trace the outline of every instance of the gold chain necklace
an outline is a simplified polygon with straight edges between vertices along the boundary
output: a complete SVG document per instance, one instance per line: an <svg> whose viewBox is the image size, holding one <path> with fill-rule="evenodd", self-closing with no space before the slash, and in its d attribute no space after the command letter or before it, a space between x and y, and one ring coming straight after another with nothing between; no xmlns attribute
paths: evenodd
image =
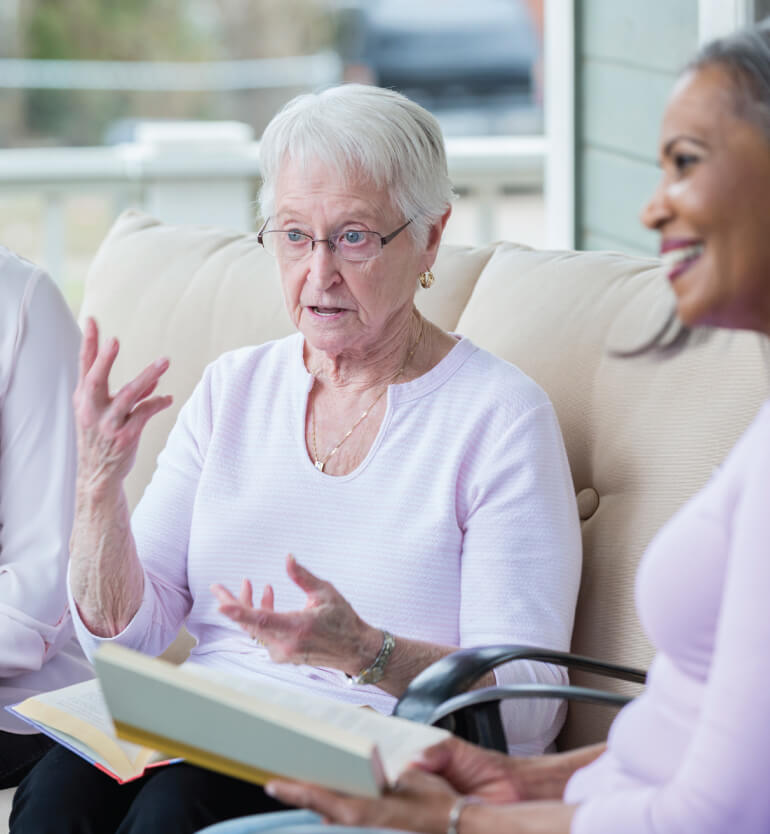
<svg viewBox="0 0 770 834"><path fill-rule="evenodd" d="M311 413L312 425L312 437L314 464L319 471L323 472L326 465L344 443L369 414L374 407L384 395L388 388L388 384L385 387L361 414L339 441L323 459L319 459L316 441L316 423L314 409ZM423 321L421 319L420 330L414 344L393 380L393 383L401 377L413 356L422 337L423 329Z"/></svg>

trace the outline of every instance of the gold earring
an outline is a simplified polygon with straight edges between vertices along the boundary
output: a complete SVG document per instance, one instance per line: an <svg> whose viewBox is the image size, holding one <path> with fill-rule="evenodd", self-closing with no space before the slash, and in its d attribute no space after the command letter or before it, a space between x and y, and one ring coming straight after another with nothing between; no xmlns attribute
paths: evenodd
<svg viewBox="0 0 770 834"><path fill-rule="evenodd" d="M419 274L419 281L421 285L424 289L428 289L433 285L435 278L431 270L429 269Z"/></svg>

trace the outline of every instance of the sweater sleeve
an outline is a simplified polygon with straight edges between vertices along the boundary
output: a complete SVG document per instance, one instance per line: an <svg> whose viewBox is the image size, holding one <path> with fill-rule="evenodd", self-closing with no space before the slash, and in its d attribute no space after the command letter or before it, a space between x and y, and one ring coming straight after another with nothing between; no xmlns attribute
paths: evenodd
<svg viewBox="0 0 770 834"><path fill-rule="evenodd" d="M689 747L675 774L666 784L589 800L578 809L572 828L574 834L599 834L621 830L629 834L721 834L728 831L757 834L770 831L770 793L767 789L767 775L770 771L770 618L767 607L770 596L770 559L767 552L770 539L770 514L767 509L770 492L770 448L766 431L758 436L766 442L745 449L746 473L732 516L726 555L726 570L713 657L702 705Z"/></svg>
<svg viewBox="0 0 770 834"><path fill-rule="evenodd" d="M578 515L570 471L557 419L551 404L546 402L525 412L479 454L481 463L466 490L470 498L465 524L462 558L461 646L501 643L519 643L568 651L580 578L581 540ZM521 753L541 753L555 737L564 719L564 706L552 699L530 699L503 703L503 720L511 750ZM528 683L566 683L567 677L563 668L529 661L516 661L497 668L495 674L499 684Z"/></svg>
<svg viewBox="0 0 770 834"><path fill-rule="evenodd" d="M4 312L10 318L3 358L4 371L0 394L2 402L2 432L0 444L0 677L7 678L39 669L72 637L72 626L67 607L65 578L74 505L75 441L71 399L77 377L79 329L54 283L42 271L31 274L21 306Z"/></svg>
<svg viewBox="0 0 770 834"><path fill-rule="evenodd" d="M156 470L132 516L131 525L139 558L144 571L144 593L140 608L123 631L111 638L98 637L89 631L77 614L76 605L72 607L78 637L89 658L103 642L116 642L150 655L160 655L175 639L189 612L193 602L187 579L187 556L194 505L212 426L211 414L213 365L211 364L180 412L163 450L159 456Z"/></svg>

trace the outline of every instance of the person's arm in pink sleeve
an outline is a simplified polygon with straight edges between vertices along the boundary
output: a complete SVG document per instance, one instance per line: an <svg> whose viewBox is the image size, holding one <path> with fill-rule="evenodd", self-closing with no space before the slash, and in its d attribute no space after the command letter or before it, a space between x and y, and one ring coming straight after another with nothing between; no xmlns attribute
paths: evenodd
<svg viewBox="0 0 770 834"><path fill-rule="evenodd" d="M770 622L767 605L770 594L770 433L765 432L766 442L745 449L746 475L731 520L722 599L714 654L704 698L689 748L675 776L664 786L624 792L590 801L578 810L573 828L576 834L596 834L622 829L629 834L657 834L664 831L680 834L723 834L729 832L764 834L770 829L770 791L766 788L770 765Z"/></svg>
<svg viewBox="0 0 770 834"><path fill-rule="evenodd" d="M61 295L48 276L38 271L29 278L25 305L10 305L2 312L8 341L2 357L0 463L0 679L40 669L72 635L65 589L69 537L72 525L75 470L75 439L71 399L77 376L78 328ZM13 258L4 268L21 269L24 263Z"/></svg>

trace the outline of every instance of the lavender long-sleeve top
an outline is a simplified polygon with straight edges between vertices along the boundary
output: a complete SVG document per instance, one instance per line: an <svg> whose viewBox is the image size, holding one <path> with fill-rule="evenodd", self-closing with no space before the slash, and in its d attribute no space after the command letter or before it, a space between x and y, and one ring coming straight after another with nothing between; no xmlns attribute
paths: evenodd
<svg viewBox="0 0 770 834"><path fill-rule="evenodd" d="M71 400L77 377L77 362L80 332L63 298L47 274L0 246L0 730L26 734L37 731L2 708L28 697L92 677L92 671L76 641L67 605L65 578L73 513L76 458L74 423Z"/></svg>
<svg viewBox="0 0 770 834"><path fill-rule="evenodd" d="M637 579L637 603L643 625L659 651L653 663L645 693L620 713L611 729L607 752L590 766L576 773L566 788L565 800L582 803L572 823L573 834L762 834L770 833L770 403L766 405L707 486L677 513L652 542L645 556Z"/></svg>
<svg viewBox="0 0 770 834"><path fill-rule="evenodd" d="M454 646L515 642L568 648L580 571L579 525L569 468L554 410L543 391L519 370L462 339L438 365L418 379L389 387L382 426L365 460L349 475L334 478L316 470L305 446L305 408L313 380L303 364L303 338L298 334L277 342L227 353L209 367L190 400L182 409L152 481L135 512L132 525L146 580L141 609L115 641L157 655L171 642L183 621L198 641L191 660L226 672L269 677L388 712L395 698L375 686L349 687L341 671L275 663L221 612L208 587L218 581L235 590L246 576L258 590L267 582L274 586L277 611L303 608L306 598L284 573L287 553L338 588L365 621L401 636ZM562 710L550 701L510 704L505 719L511 747L526 752L539 752L552 741L562 720ZM563 682L563 670L543 664L520 662L499 669L498 680ZM87 652L100 643L78 620L78 633Z"/></svg>

